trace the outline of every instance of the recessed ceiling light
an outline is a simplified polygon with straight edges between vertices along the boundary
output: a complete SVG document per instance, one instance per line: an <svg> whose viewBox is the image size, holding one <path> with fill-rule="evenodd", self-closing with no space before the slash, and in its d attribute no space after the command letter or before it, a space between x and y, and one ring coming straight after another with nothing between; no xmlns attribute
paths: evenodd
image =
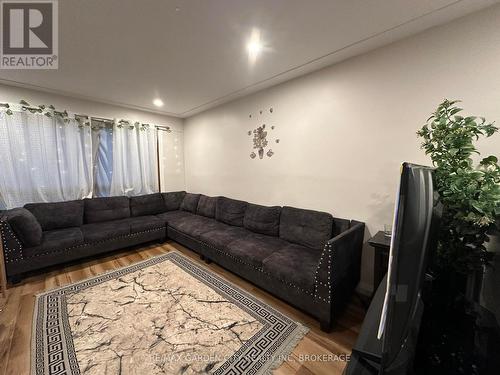
<svg viewBox="0 0 500 375"><path fill-rule="evenodd" d="M253 29L252 32L250 39L248 41L246 46L250 62L254 63L262 51L264 47L260 37L260 31L257 29Z"/></svg>
<svg viewBox="0 0 500 375"><path fill-rule="evenodd" d="M153 104L158 107L162 107L164 105L163 101L159 98L157 98L153 100Z"/></svg>

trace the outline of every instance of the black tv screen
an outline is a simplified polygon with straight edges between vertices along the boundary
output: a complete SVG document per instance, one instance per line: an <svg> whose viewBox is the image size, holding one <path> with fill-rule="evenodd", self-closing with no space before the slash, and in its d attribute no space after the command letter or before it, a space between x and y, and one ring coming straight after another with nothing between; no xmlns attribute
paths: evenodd
<svg viewBox="0 0 500 375"><path fill-rule="evenodd" d="M419 308L422 303L420 293L426 271L428 254L431 249L435 247L435 234L440 211L436 207L437 201L433 186L432 169L427 167L404 163L401 168L401 174L398 194L396 200L390 251L386 292L378 334L379 339L383 340L382 347L381 369L387 369L395 362L398 356L409 342L408 338L413 327L418 327L420 318Z"/></svg>

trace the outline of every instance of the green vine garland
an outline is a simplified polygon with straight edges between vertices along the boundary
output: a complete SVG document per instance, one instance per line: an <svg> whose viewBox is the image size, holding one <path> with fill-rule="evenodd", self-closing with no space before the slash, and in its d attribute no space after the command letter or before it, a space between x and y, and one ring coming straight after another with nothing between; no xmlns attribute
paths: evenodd
<svg viewBox="0 0 500 375"><path fill-rule="evenodd" d="M104 128L108 125L115 124L117 128L126 128L130 130L137 128L141 131L149 130L150 124L135 122L133 123L130 121L122 119L118 121L110 122L102 121L96 121L92 122L90 117L85 115L75 115L74 117L78 124L78 128L90 127L92 130L96 131ZM62 111L58 111L53 105L32 105L25 100L21 100L20 103L22 111L27 111L33 114L42 114L50 118L56 117L61 119L65 124L69 124L70 120L69 114L66 110ZM3 109L6 114L10 116L14 113L8 103L0 103L0 110Z"/></svg>

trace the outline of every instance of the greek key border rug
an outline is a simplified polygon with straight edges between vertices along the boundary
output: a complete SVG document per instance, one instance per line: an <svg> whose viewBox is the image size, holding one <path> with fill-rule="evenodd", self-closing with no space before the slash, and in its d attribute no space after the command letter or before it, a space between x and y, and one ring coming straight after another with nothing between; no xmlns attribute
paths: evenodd
<svg viewBox="0 0 500 375"><path fill-rule="evenodd" d="M31 374L35 375L116 374L269 374L283 362L306 333L308 329L214 273L196 264L178 252L172 252L37 295L33 319Z"/></svg>

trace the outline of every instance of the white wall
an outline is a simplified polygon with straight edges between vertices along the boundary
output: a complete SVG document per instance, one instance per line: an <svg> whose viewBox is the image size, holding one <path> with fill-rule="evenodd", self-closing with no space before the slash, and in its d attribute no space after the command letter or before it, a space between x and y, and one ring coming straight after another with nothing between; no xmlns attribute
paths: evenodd
<svg viewBox="0 0 500 375"><path fill-rule="evenodd" d="M482 115L491 120L500 120L500 6L496 6L355 58L188 118L185 123L186 190L214 195L225 195L262 204L281 204L327 211L336 216L361 220L367 222L368 236L383 228L383 224L391 222L393 203L398 177L398 164L402 161L429 164L429 160L419 148L420 143L415 134L443 98L461 98L468 113ZM249 158L253 143L247 132L262 123L277 126L269 134L271 140L278 138L282 141L271 146L276 155L262 160ZM371 253L365 245L361 289L369 289L371 285ZM480 144L483 154L500 154L500 135ZM271 115L267 109L271 107L275 110ZM262 108L264 115L257 114Z"/></svg>
<svg viewBox="0 0 500 375"><path fill-rule="evenodd" d="M34 105L46 104L44 105L52 104L58 109L65 109L75 113L98 117L124 119L132 121L136 121L158 125L168 126L181 131L183 130L183 120L179 118L117 106L59 95L17 87L9 86L0 84L0 102L18 103L22 99Z"/></svg>

